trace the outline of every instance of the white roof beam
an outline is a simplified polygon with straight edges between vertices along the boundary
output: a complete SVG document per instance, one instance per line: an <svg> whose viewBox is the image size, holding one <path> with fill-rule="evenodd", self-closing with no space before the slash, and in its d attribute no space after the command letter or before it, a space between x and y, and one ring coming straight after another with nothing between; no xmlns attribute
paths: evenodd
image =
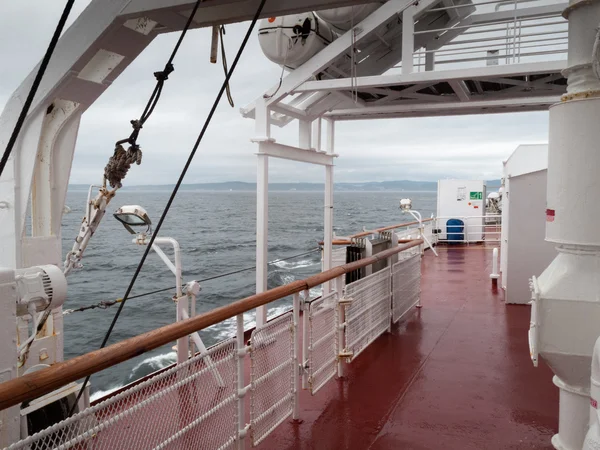
<svg viewBox="0 0 600 450"><path fill-rule="evenodd" d="M348 90L354 87L359 90L373 88L381 88L409 84L417 84L458 80L483 80L492 78L551 73L559 73L566 68L566 61L549 61L496 66L489 66L474 68L401 74L359 77L353 80L350 78L330 80L308 81L294 90L295 93L343 90Z"/></svg>
<svg viewBox="0 0 600 450"><path fill-rule="evenodd" d="M337 154L328 154L314 150L303 149L296 147L276 143L270 141L259 142L259 154L267 155L273 157L301 162L328 166L332 166L334 163L334 158L338 156Z"/></svg>
<svg viewBox="0 0 600 450"><path fill-rule="evenodd" d="M323 50L293 72L286 76L279 88L278 94L269 99L268 104L269 105L280 101L301 84L314 75L320 72L348 50L354 44L351 30L333 42ZM357 43L361 41L372 32L387 22L393 17L414 3L414 0L390 0L383 5L359 24L359 28L360 32L354 37L354 42ZM254 103L241 111L243 115L247 116L254 110ZM276 85L272 90L278 89Z"/></svg>
<svg viewBox="0 0 600 450"><path fill-rule="evenodd" d="M253 18L259 4L258 0L205 0L200 5L194 21L195 27L204 27L216 24L223 24L246 21ZM366 3L366 0L279 0L267 2L260 17L281 16L320 9L324 9ZM135 17L142 15L153 14L153 19L163 24L160 18L163 12L177 12L186 17L191 12L196 0L131 0L121 13L125 15ZM172 26L176 26L177 22L175 15L165 16L170 21Z"/></svg>
<svg viewBox="0 0 600 450"><path fill-rule="evenodd" d="M465 82L461 80L453 80L448 82L449 84L457 96L460 101L467 102L471 100L471 93Z"/></svg>
<svg viewBox="0 0 600 450"><path fill-rule="evenodd" d="M568 5L568 2L549 5L524 8L518 8L517 10L511 9L489 13L475 14L471 16L473 25L477 24L477 25L509 20L514 20L516 15L516 20L539 17L560 16Z"/></svg>
<svg viewBox="0 0 600 450"><path fill-rule="evenodd" d="M484 108L486 113L502 113L547 110L551 105L560 101L560 96L553 96L526 97L515 99L492 99L466 102L456 101L448 103L422 104L409 103L354 109L341 109L326 113L325 117L335 120L358 120L403 117L443 116L473 114L480 113Z"/></svg>

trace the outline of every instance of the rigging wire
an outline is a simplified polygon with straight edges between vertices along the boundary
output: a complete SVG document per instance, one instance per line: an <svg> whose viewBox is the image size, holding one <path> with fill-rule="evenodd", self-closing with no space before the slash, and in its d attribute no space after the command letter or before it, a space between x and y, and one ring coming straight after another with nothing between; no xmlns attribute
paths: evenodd
<svg viewBox="0 0 600 450"><path fill-rule="evenodd" d="M77 312L81 312L93 309L106 309L118 303L122 303L122 298L110 301L102 301L98 303L74 309L70 309L63 311L63 315L68 315ZM256 269L256 266L252 266L213 276L198 280L195 280L199 283L214 280ZM273 265L279 262L285 261L293 259L320 251L320 247L315 248L315 249L295 255L274 260L267 263L267 265ZM172 290L176 288L176 286L172 286L131 296L129 296L128 300L140 298Z"/></svg>
<svg viewBox="0 0 600 450"><path fill-rule="evenodd" d="M0 161L0 176L1 176L8 161L30 108L54 51L74 3L74 0L68 0L63 11L45 54L40 64L38 71L30 89L5 150Z"/></svg>
<svg viewBox="0 0 600 450"><path fill-rule="evenodd" d="M164 210L136 269L116 313L102 342L100 348L104 348L125 305L133 287L146 260L148 255L175 198L207 130L223 95L254 29L267 0L261 0L250 25L233 62L223 82L216 98L201 130L195 142L174 188L168 200ZM90 377L89 374L85 379L69 414L71 416L89 381ZM181 42L181 38L176 47L177 50ZM194 10L190 17L194 16L195 9ZM187 24L191 23L191 17ZM199 0L195 8L198 6Z"/></svg>

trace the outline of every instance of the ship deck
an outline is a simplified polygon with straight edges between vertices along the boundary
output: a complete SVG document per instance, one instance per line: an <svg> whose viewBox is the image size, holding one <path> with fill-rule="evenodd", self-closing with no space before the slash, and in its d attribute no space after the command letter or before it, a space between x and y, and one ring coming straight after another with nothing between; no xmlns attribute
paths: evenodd
<svg viewBox="0 0 600 450"><path fill-rule="evenodd" d="M345 377L329 383L314 396L302 391L300 423L285 423L260 445L259 449L350 449L365 450L402 449L411 450L448 449L472 450L515 449L552 449L550 438L558 429L558 391L551 382L552 373L543 362L535 369L530 361L527 337L530 309L527 305L505 305L502 289L492 287L489 277L492 261L492 246L471 245L467 246L440 246L438 259L428 250L422 262L422 306L377 340L346 368Z"/></svg>

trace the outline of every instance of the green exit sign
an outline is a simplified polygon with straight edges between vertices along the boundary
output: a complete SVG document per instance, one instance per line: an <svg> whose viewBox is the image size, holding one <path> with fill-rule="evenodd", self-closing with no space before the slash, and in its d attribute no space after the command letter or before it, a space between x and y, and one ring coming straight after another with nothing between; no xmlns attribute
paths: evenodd
<svg viewBox="0 0 600 450"><path fill-rule="evenodd" d="M470 192L470 200L482 200L483 198L483 193L481 192L472 192L474 191Z"/></svg>

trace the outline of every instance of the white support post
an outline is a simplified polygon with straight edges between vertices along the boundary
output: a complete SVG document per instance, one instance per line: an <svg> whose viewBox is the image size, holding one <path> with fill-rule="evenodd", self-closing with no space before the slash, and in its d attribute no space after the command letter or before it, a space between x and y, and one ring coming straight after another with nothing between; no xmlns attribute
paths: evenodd
<svg viewBox="0 0 600 450"><path fill-rule="evenodd" d="M427 53L425 53L425 71L433 71L435 67L435 53L431 52L429 52L430 48L426 47Z"/></svg>
<svg viewBox="0 0 600 450"><path fill-rule="evenodd" d="M256 106L255 123L255 136L252 141L259 143L259 152L257 156L257 205L256 248L256 294L261 293L267 290L268 265L268 156L262 153L263 147L272 141L270 134L270 110L267 106L265 99L262 97L257 100ZM262 327L267 321L267 306L259 306L256 311L256 327Z"/></svg>
<svg viewBox="0 0 600 450"><path fill-rule="evenodd" d="M271 139L270 132L270 109L266 106L265 99L262 97L256 101L255 122L255 137L251 140L255 142L267 141Z"/></svg>
<svg viewBox="0 0 600 450"><path fill-rule="evenodd" d="M244 450L245 446L245 437L246 433L245 420L245 393L244 370L244 361L246 353L246 349L244 337L244 319L243 314L236 316L236 325L237 331L236 336L238 356L237 357L237 378L238 400L238 410L237 414L238 426L238 450Z"/></svg>
<svg viewBox="0 0 600 450"><path fill-rule="evenodd" d="M324 209L324 236L323 269L324 271L332 268L333 217L334 207L334 199L333 195L334 183L334 165L327 165L325 168L325 186ZM332 120L328 120L327 135L327 154L334 155L334 144L335 122ZM325 282L323 293L325 295L329 293L331 289L331 282Z"/></svg>
<svg viewBox="0 0 600 450"><path fill-rule="evenodd" d="M313 122L312 133L312 142L316 151L321 152L322 150L322 118L320 117Z"/></svg>
<svg viewBox="0 0 600 450"><path fill-rule="evenodd" d="M300 363L303 359L304 355L300 355L300 346L298 328L299 330L300 312L300 297L298 293L293 294L293 365L296 372L294 375L294 391L293 410L292 419L296 421L299 419L299 407L300 385L300 379L299 374L302 367Z"/></svg>
<svg viewBox="0 0 600 450"><path fill-rule="evenodd" d="M267 291L268 265L268 156L258 153L257 188L257 212L256 243L256 294ZM262 327L267 321L267 306L259 306L256 311L256 327Z"/></svg>
<svg viewBox="0 0 600 450"><path fill-rule="evenodd" d="M308 150L312 148L312 122L305 120L299 120L299 148Z"/></svg>
<svg viewBox="0 0 600 450"><path fill-rule="evenodd" d="M373 247L371 241L367 235L364 239L365 245L365 258L367 258L371 256L373 256ZM372 274L372 265L370 264L365 267L365 276L368 276Z"/></svg>
<svg viewBox="0 0 600 450"><path fill-rule="evenodd" d="M404 10L402 17L402 74L413 73L413 63L414 41L414 13L415 7L412 6Z"/></svg>

